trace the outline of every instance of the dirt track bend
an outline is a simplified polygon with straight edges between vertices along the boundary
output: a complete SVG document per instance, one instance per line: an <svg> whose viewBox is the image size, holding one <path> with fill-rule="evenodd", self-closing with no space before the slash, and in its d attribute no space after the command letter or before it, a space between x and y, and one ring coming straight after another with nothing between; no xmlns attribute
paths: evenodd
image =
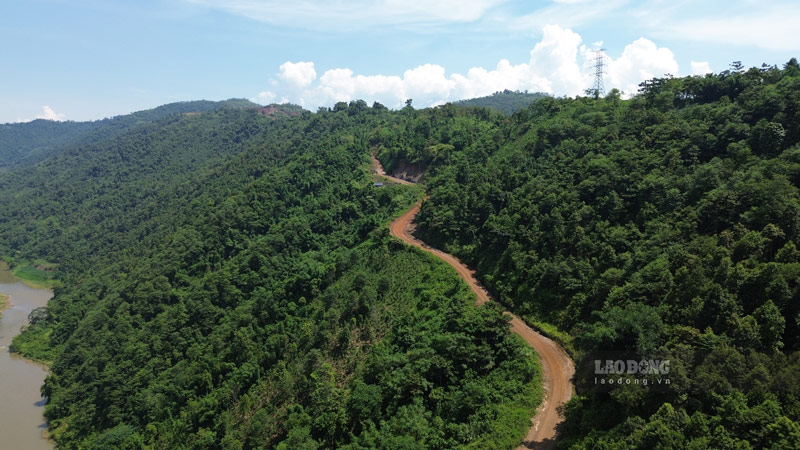
<svg viewBox="0 0 800 450"><path fill-rule="evenodd" d="M538 353L542 367L544 396L536 415L531 420L531 426L524 440L518 449L554 449L557 428L563 421L563 405L571 398L573 388L571 380L574 373L573 362L562 348L552 340L535 331L516 316L506 311L511 318L510 325L513 332L519 335ZM413 236L414 220L421 206L421 200L400 217L390 224L390 233L410 245L417 247L438 257L453 267L477 296L476 304L480 305L491 300L489 293L475 278L474 272L452 255L433 248ZM393 182L404 184L414 184L407 181L386 175L378 161L373 157L375 172Z"/></svg>

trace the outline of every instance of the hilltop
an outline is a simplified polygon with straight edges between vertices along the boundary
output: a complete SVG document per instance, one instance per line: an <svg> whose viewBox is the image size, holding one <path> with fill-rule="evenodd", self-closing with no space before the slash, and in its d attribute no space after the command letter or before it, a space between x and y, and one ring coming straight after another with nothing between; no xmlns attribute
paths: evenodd
<svg viewBox="0 0 800 450"><path fill-rule="evenodd" d="M244 99L230 99L222 101L188 101L171 103L147 110L95 121L79 122L69 121L59 122L40 119L23 123L0 124L0 171L15 166L32 164L44 160L69 147L79 147L107 139L113 135L178 114L193 114L222 109L255 109L263 107ZM277 113L296 114L303 110L295 105L267 105Z"/></svg>
<svg viewBox="0 0 800 450"><path fill-rule="evenodd" d="M549 97L549 95L544 93L533 93L505 90L496 92L489 96L474 98L453 102L456 106L465 107L488 107L506 115L512 115L514 112L525 109L532 103L540 99Z"/></svg>

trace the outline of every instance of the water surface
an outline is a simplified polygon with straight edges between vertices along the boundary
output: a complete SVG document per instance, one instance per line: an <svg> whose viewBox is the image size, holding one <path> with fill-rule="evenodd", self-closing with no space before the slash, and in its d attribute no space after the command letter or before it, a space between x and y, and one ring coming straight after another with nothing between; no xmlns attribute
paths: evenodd
<svg viewBox="0 0 800 450"><path fill-rule="evenodd" d="M0 448L35 450L53 448L53 443L46 438L46 425L43 415L44 402L40 394L40 388L47 373L43 365L26 360L15 354L11 354L8 349L13 337L19 334L21 327L27 324L27 316L35 308L45 306L52 295L51 290L30 288L15 278L4 263L0 263L0 293L10 295L11 307L3 311L0 320Z"/></svg>

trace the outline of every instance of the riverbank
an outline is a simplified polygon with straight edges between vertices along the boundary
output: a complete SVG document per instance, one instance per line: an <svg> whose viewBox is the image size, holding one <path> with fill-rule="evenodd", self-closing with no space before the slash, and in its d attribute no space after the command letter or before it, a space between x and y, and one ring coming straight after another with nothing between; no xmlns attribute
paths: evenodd
<svg viewBox="0 0 800 450"><path fill-rule="evenodd" d="M9 268L7 263L0 260L0 284L4 283L13 282L15 281L15 276L14 278L13 273L9 272ZM11 307L10 295L0 292L0 318L2 318L3 311Z"/></svg>
<svg viewBox="0 0 800 450"><path fill-rule="evenodd" d="M7 282L20 281L32 288L37 289L53 289L58 283L54 276L58 265L44 260L24 261L15 261L12 257L8 260L0 261L0 272L7 272L5 279L0 279L0 283Z"/></svg>
<svg viewBox="0 0 800 450"><path fill-rule="evenodd" d="M11 306L10 300L10 296L6 294L0 293L0 318L2 318L2 312L7 309Z"/></svg>
<svg viewBox="0 0 800 450"><path fill-rule="evenodd" d="M37 450L51 450L54 445L47 435L47 424L43 415L45 400L41 397L40 389L47 374L47 366L26 359L9 351L13 337L17 336L27 323L30 312L37 308L45 306L52 296L52 291L44 289L35 289L14 276L6 264L0 262L0 302L5 308L0 319L0 436L2 436L1 448L15 448Z"/></svg>

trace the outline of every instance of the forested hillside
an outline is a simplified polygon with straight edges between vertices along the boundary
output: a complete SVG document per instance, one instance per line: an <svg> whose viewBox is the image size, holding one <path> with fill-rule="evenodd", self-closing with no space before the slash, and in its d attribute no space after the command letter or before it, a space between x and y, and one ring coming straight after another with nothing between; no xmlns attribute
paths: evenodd
<svg viewBox="0 0 800 450"><path fill-rule="evenodd" d="M356 101L327 111L293 117L263 115L258 110L223 108L196 114L173 114L84 146L73 146L36 165L0 174L0 252L11 262L40 258L59 263L60 286L47 309L14 343L13 350L52 363L43 391L50 398L45 414L58 448L425 448L508 448L521 441L540 398L536 357L510 332L498 306L475 308L469 290L447 266L390 238L385 227L391 217L413 203L421 193L402 186L374 187L368 170L370 150L365 136L405 116Z"/></svg>
<svg viewBox="0 0 800 450"><path fill-rule="evenodd" d="M0 124L0 170L5 170L10 166L17 165L24 161L33 161L46 158L58 146L69 143L77 137L83 135L98 126L100 122L59 122L40 119L25 123Z"/></svg>
<svg viewBox="0 0 800 450"><path fill-rule="evenodd" d="M421 133L443 113L436 109L402 132L376 136L379 157L389 163L402 160L421 161L427 166L426 184L430 195L418 217L420 237L476 266L479 277L511 309L535 322L552 323L586 368L610 350L634 359L670 360L669 386L622 385L600 390L593 382L591 368L576 380L579 395L569 406L561 446L579 448L800 448L800 254L797 241L800 222L800 68L794 59L781 68L767 67L730 71L703 77L654 79L643 84L641 94L626 102L614 91L604 98L541 99L503 123L462 129L475 137L467 146L449 128Z"/></svg>
<svg viewBox="0 0 800 450"><path fill-rule="evenodd" d="M61 448L511 448L519 442L539 399L536 360L509 331L499 306L473 307L469 292L448 268L388 237L385 225L422 195L422 189L373 185L367 169L373 151L389 171L418 171L428 197L419 215L419 237L475 266L478 277L504 305L560 340L575 356L580 370L559 445L568 448L800 448L800 249L800 67L794 59L781 68L766 67L693 77L648 80L637 97L624 101L615 90L603 98L544 98L509 116L484 108L441 107L395 111L358 101L292 117L264 115L255 110L222 108L199 114L170 115L86 145L70 147L37 164L0 174L0 253L12 262L39 258L59 263L60 287L44 316L15 341L15 350L53 363L44 388L51 430ZM669 385L596 386L592 363L607 354L669 361Z"/></svg>
<svg viewBox="0 0 800 450"><path fill-rule="evenodd" d="M58 122L40 119L25 123L0 124L0 170L5 170L10 167L33 164L70 148L78 148L98 142L139 125L143 125L169 116L184 113L197 113L222 108L253 108L259 106L246 100L237 99L218 102L196 101L174 103L135 113L91 122Z"/></svg>

